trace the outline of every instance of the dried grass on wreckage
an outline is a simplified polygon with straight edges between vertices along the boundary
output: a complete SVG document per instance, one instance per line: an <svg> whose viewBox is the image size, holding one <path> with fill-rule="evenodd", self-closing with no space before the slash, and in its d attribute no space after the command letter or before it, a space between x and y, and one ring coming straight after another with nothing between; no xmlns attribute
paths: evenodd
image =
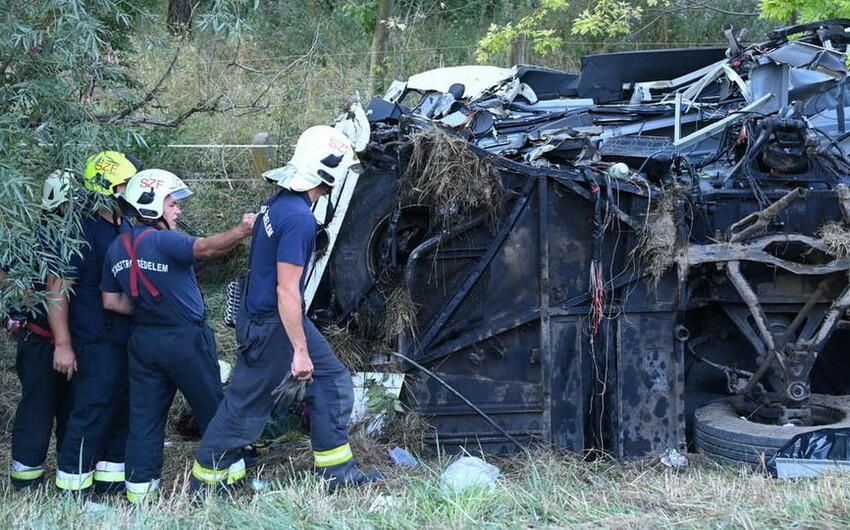
<svg viewBox="0 0 850 530"><path fill-rule="evenodd" d="M328 324L322 328L322 333L342 363L352 372L362 371L368 368L371 355L376 347L363 337L355 320L350 320L344 327L334 324Z"/></svg>
<svg viewBox="0 0 850 530"><path fill-rule="evenodd" d="M435 127L431 127L410 136L412 150L406 173L411 194L414 199L427 205L442 213L439 217L444 226L450 226L455 215L464 215L480 209L488 211L493 218L497 217L502 205L504 191L499 174L489 162L471 150L466 139L450 135Z"/></svg>
<svg viewBox="0 0 850 530"><path fill-rule="evenodd" d="M385 295L385 316L381 332L385 342L390 346L395 344L399 335L408 334L415 339L418 327L417 316L418 306L413 302L410 291L404 286L398 286L388 291Z"/></svg>
<svg viewBox="0 0 850 530"><path fill-rule="evenodd" d="M676 211L678 202L682 198L683 190L673 187L662 189L661 198L650 208L638 233L638 240L635 252L642 259L644 269L649 275L652 285L656 286L664 274L675 262L678 240L678 229L676 221Z"/></svg>
<svg viewBox="0 0 850 530"><path fill-rule="evenodd" d="M828 247L830 252L840 258L845 258L850 257L850 230L840 223L833 222L824 224L818 232L817 237Z"/></svg>

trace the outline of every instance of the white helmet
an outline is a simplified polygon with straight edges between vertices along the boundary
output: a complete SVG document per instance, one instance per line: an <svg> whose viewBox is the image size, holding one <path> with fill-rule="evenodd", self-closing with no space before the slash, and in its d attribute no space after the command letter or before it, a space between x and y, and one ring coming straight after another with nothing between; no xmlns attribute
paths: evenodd
<svg viewBox="0 0 850 530"><path fill-rule="evenodd" d="M332 187L340 183L350 170L354 170L358 164L351 142L343 133L329 126L320 125L308 128L299 136L292 158L285 166L264 172L263 178L275 182L282 187L297 192L303 192L324 184Z"/></svg>
<svg viewBox="0 0 850 530"><path fill-rule="evenodd" d="M71 193L71 183L74 176L72 172L67 170L56 170L49 175L44 182L41 208L48 211L53 210L68 201Z"/></svg>
<svg viewBox="0 0 850 530"><path fill-rule="evenodd" d="M165 199L170 195L174 200L180 200L193 194L183 181L174 174L168 171L159 169L148 169L136 173L129 181L123 195L123 200L132 207L142 219L156 220L163 216Z"/></svg>

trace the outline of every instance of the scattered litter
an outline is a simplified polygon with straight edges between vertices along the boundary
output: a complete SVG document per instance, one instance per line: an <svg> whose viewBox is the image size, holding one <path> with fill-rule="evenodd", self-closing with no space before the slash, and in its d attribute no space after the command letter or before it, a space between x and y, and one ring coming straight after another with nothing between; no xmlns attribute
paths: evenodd
<svg viewBox="0 0 850 530"><path fill-rule="evenodd" d="M668 467L675 468L681 468L688 465L688 460L686 456L671 448L665 451L660 458L661 463Z"/></svg>
<svg viewBox="0 0 850 530"><path fill-rule="evenodd" d="M397 446L392 448L389 452L390 456L394 463L406 467L413 468L417 466L418 464L417 460L410 453L404 449Z"/></svg>
<svg viewBox="0 0 850 530"><path fill-rule="evenodd" d="M354 397L354 403L350 421L350 425L367 421L364 432L368 435L377 434L383 430L387 414L386 410L378 410L370 409L369 402L370 395L373 399L376 395L375 390L379 387L384 390L385 401L385 407L396 406L404 378L404 374L374 372L360 372L353 375Z"/></svg>
<svg viewBox="0 0 850 530"><path fill-rule="evenodd" d="M766 465L767 471L777 478L794 478L819 476L826 473L843 472L850 472L850 429L844 428L835 429L820 429L799 434L792 438L769 459Z"/></svg>
<svg viewBox="0 0 850 530"><path fill-rule="evenodd" d="M99 503L88 500L83 504L83 511L87 513L91 513L95 514L100 513L104 513L112 511L112 508L104 504Z"/></svg>
<svg viewBox="0 0 850 530"><path fill-rule="evenodd" d="M220 373L220 380L223 385L227 383L229 379L232 372L232 366L228 361L218 360L219 369Z"/></svg>
<svg viewBox="0 0 850 530"><path fill-rule="evenodd" d="M368 508L368 512L373 513L382 513L399 507L399 499L391 495L380 494L375 497Z"/></svg>
<svg viewBox="0 0 850 530"><path fill-rule="evenodd" d="M499 468L476 457L462 457L447 467L441 477L441 488L445 491L451 491L458 494L471 487L479 487L492 490L495 486L495 480L499 476L500 472Z"/></svg>
<svg viewBox="0 0 850 530"><path fill-rule="evenodd" d="M256 492L260 492L269 489L270 485L269 481L264 480L256 477L252 477L249 483L251 489Z"/></svg>

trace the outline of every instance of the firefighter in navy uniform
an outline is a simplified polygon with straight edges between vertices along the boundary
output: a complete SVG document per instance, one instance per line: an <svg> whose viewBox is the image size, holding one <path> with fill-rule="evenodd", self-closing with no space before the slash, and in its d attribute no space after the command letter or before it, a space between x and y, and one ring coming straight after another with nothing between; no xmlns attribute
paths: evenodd
<svg viewBox="0 0 850 530"><path fill-rule="evenodd" d="M196 450L192 474L193 490L227 490L246 475L242 448L254 442L261 433L274 407L273 391L289 373L301 381L312 381L307 385L305 400L309 411L311 443L317 473L329 481L331 488L350 485L363 485L378 479L380 473L362 473L353 458L349 442L348 424L353 406L353 389L351 375L304 312L303 295L306 270L314 248L317 224L310 207L344 178L357 162L350 141L340 132L326 125L308 128L299 138L292 159L273 176L283 190L272 196L260 212L254 227L245 302L236 326L239 354L226 395Z"/></svg>
<svg viewBox="0 0 850 530"><path fill-rule="evenodd" d="M101 285L104 306L132 316L134 327L129 343L130 425L126 451L126 490L129 500L136 502L154 498L159 487L167 414L177 389L183 393L195 413L201 432L205 430L223 396L214 335L205 322L205 308L193 267L197 260L219 256L229 251L251 233L255 214L245 214L237 226L225 232L200 239L172 230L181 212L177 202L192 193L174 173L156 168L138 172L129 182L121 201L127 212L138 220L133 230L116 240L109 248L103 268Z"/></svg>
<svg viewBox="0 0 850 530"><path fill-rule="evenodd" d="M99 288L103 259L110 243L120 234L130 230L130 223L120 215L115 198L123 190L126 183L142 166L137 160L115 151L104 151L88 157L83 176L84 188L91 192L90 198L101 202L97 212L81 221L84 244L78 254L73 255L64 278L49 276L47 284L53 302L48 307L48 318L54 337L54 368L71 378L74 402L57 459L56 487L64 491L90 491L93 485L97 492L105 493L123 490L124 451L127 431L127 358L126 345L130 329L129 318L104 309Z"/></svg>
<svg viewBox="0 0 850 530"><path fill-rule="evenodd" d="M12 314L5 319L4 327L16 335L17 342L16 370L21 386L21 397L16 410L12 430L12 440L10 470L11 484L16 488L33 488L43 484L44 467L50 440L55 424L56 446L61 446L72 398L68 375L55 371L53 367L53 337L43 308L38 308L26 313ZM68 202L73 175L68 171L56 170L45 180L41 206L45 215L61 215L61 208ZM32 289L43 291L46 286L37 283Z"/></svg>

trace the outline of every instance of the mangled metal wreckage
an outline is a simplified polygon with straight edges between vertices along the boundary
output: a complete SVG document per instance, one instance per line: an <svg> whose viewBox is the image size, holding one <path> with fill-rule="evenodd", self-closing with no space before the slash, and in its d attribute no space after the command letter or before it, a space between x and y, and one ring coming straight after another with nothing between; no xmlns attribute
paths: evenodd
<svg viewBox="0 0 850 530"><path fill-rule="evenodd" d="M531 66L445 68L416 75L372 100L367 110L372 134L361 141L364 172L336 191L337 213L329 227L330 241L309 282L310 313L318 322L353 328L368 339L384 342L380 321L408 321L393 348L436 377L406 362L405 400L432 424L431 438L449 450L464 446L491 452L515 451L514 443L539 442L580 452L596 447L623 458L692 447L719 460L756 463L801 430L850 424L850 358L847 354L850 298L850 162L844 154L846 105L850 100L845 63L850 20L834 20L776 30L763 42L744 47L728 29L729 48L646 51L584 57L580 75ZM387 300L400 288L406 298L409 315Z"/></svg>

